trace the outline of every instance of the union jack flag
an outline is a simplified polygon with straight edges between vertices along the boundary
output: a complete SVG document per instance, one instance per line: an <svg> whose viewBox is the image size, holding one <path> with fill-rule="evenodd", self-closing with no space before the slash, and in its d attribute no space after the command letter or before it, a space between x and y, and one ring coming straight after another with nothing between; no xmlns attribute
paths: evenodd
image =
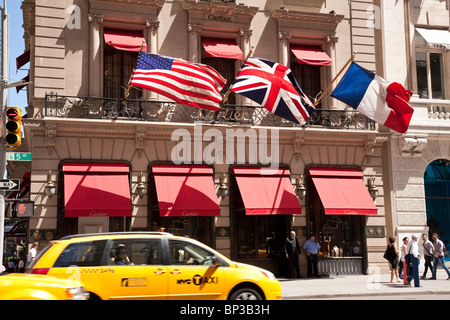
<svg viewBox="0 0 450 320"><path fill-rule="evenodd" d="M183 60L145 52L141 52L131 78L130 85L146 89L162 95L176 102L183 104L211 110L219 110L222 99L220 92L225 84L225 79L213 68L204 64L194 63Z"/></svg>
<svg viewBox="0 0 450 320"><path fill-rule="evenodd" d="M302 91L290 69L283 65L267 60L259 58L248 58L244 63L230 88L231 91L238 93L258 103L274 114L288 120L298 124L303 124L309 119L309 115L315 111L314 106L308 98Z"/></svg>

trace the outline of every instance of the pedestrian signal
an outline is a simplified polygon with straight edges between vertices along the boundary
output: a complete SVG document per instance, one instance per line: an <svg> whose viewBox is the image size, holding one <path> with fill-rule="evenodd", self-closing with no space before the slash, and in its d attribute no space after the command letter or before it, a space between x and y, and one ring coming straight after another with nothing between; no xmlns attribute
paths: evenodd
<svg viewBox="0 0 450 320"><path fill-rule="evenodd" d="M19 107L6 107L6 124L7 134L5 138L7 148L16 148L21 145L21 135L22 137L21 128L22 120L21 111Z"/></svg>

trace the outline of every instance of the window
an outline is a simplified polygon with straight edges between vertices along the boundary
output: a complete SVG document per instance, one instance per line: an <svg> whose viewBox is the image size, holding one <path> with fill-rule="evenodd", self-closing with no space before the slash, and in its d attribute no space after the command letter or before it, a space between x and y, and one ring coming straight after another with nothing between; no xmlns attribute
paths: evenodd
<svg viewBox="0 0 450 320"><path fill-rule="evenodd" d="M109 98L118 98L120 99L125 97L125 92L127 88L130 77L137 61L138 52L118 50L109 45L104 45L104 97ZM136 87L131 87L129 99L140 99L142 95L142 91Z"/></svg>
<svg viewBox="0 0 450 320"><path fill-rule="evenodd" d="M185 241L173 240L169 240L170 259L171 265L201 265L212 266L214 265L213 260L214 254L192 243Z"/></svg>
<svg viewBox="0 0 450 320"><path fill-rule="evenodd" d="M235 59L220 58L212 57L202 58L202 63L210 66L214 68L218 72L226 79L226 83L224 88L221 93L223 94L227 91L234 80L236 75L235 68ZM236 104L235 94L230 94L226 104Z"/></svg>
<svg viewBox="0 0 450 320"><path fill-rule="evenodd" d="M106 242L106 240L101 241L93 241L70 244L63 251L56 261L53 267L85 266L99 266L102 258Z"/></svg>
<svg viewBox="0 0 450 320"><path fill-rule="evenodd" d="M445 96L444 91L443 64L443 57L442 53L423 51L416 51L416 63L417 85L418 94L420 98L429 99L444 99Z"/></svg>
<svg viewBox="0 0 450 320"><path fill-rule="evenodd" d="M321 79L320 72L321 66L317 65L313 65L301 64L297 62L297 58L291 56L291 69L299 85L302 90L308 97L313 103L316 97L321 90ZM315 107L317 108L321 108L321 102Z"/></svg>
<svg viewBox="0 0 450 320"><path fill-rule="evenodd" d="M163 258L161 246L161 240L157 239L120 239L112 241L112 242L107 259L109 265L163 265Z"/></svg>

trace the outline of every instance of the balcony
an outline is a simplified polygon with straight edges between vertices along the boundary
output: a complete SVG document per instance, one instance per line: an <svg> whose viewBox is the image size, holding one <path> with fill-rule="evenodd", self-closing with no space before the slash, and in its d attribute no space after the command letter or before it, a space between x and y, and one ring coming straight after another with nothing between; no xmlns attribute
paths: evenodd
<svg viewBox="0 0 450 320"><path fill-rule="evenodd" d="M375 122L353 110L331 110L317 109L311 116L308 122L303 125L299 125L274 115L264 108L259 106L225 105L218 111L213 111L182 105L172 102L158 101L128 100L107 98L63 96L54 93L50 93L45 95L45 117L102 119L131 120L153 122L170 122L189 123L200 122L206 124L218 124L231 125L291 127L303 127L337 129L368 130L376 130Z"/></svg>

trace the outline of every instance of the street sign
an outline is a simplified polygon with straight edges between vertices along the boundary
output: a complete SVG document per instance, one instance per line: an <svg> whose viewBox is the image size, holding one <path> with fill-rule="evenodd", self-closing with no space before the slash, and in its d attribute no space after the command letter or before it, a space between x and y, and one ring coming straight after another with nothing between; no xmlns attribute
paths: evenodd
<svg viewBox="0 0 450 320"><path fill-rule="evenodd" d="M20 189L20 180L18 179L8 179L4 180L0 180L0 190L15 191L21 190Z"/></svg>
<svg viewBox="0 0 450 320"><path fill-rule="evenodd" d="M31 153L19 152L7 152L6 155L6 160L9 161L31 161L32 159L32 155Z"/></svg>

